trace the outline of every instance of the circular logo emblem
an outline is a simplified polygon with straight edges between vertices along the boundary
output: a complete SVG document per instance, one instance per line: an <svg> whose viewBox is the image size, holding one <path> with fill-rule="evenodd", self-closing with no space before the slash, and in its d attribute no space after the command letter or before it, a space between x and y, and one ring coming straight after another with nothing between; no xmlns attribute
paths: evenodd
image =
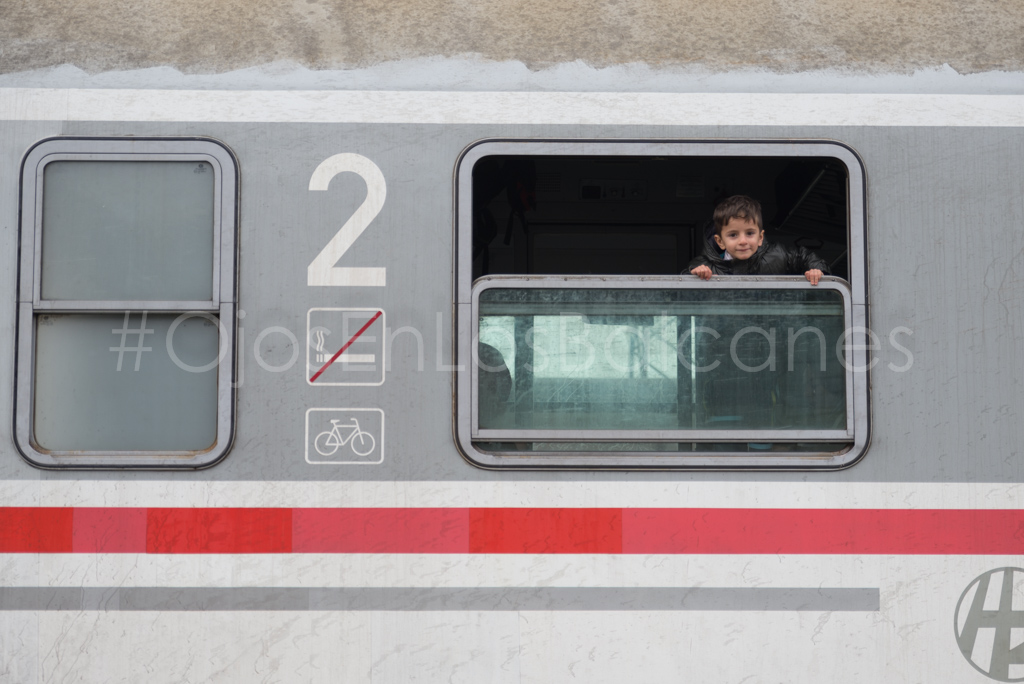
<svg viewBox="0 0 1024 684"><path fill-rule="evenodd" d="M954 628L960 651L973 667L990 678L1002 682L1024 682L1024 568L1004 567L987 572L974 579L962 594L956 608Z"/></svg>

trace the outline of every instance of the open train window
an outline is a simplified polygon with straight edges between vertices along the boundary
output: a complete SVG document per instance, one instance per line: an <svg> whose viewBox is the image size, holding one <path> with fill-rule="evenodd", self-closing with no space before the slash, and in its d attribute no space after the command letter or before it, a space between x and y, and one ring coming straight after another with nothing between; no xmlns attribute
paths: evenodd
<svg viewBox="0 0 1024 684"><path fill-rule="evenodd" d="M194 468L212 464L226 454L232 439L234 412L233 378L236 294L237 164L228 148L210 139L51 138L37 143L24 157L22 168L15 415L15 437L21 453L34 465L51 468L106 468L123 467Z"/></svg>
<svg viewBox="0 0 1024 684"><path fill-rule="evenodd" d="M858 156L845 145L823 141L483 141L465 150L457 165L456 265L456 439L466 458L483 467L536 468L835 468L853 463L865 450L869 437L866 326L864 171ZM815 288L798 276L728 276L704 282L688 274L688 264L713 239L712 210L718 201L734 194L750 195L762 203L766 240L809 249L828 262L831 275Z"/></svg>

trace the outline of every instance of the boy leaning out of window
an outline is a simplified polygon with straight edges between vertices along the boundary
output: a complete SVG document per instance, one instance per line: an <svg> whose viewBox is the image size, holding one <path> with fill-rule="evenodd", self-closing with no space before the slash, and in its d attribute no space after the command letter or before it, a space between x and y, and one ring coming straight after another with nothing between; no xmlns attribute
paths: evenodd
<svg viewBox="0 0 1024 684"><path fill-rule="evenodd" d="M707 281L714 275L803 275L813 285L817 285L821 277L828 272L827 264L819 257L803 247L791 249L779 244L765 241L760 203L749 197L738 195L727 198L716 206L713 216L715 228L714 241L724 253L721 257L709 242L705 244L705 253L689 263L689 273Z"/></svg>

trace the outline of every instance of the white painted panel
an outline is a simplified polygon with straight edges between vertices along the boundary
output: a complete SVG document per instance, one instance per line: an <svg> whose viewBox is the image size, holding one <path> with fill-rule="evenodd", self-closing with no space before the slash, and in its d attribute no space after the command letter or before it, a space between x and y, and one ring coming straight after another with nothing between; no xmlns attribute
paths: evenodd
<svg viewBox="0 0 1024 684"><path fill-rule="evenodd" d="M913 628L865 613L576 612L548 613L266 613L164 613L69 612L40 614L39 676L18 681L107 682L195 682L294 681L363 683L376 682L481 682L539 684L578 681L599 684L683 682L793 682L816 681L844 684L871 682L986 682L949 642L948 622L926 620Z"/></svg>
<svg viewBox="0 0 1024 684"><path fill-rule="evenodd" d="M709 611L417 612L386 613L204 612L171 613L79 611L7 614L0 624L0 650L18 638L33 655L18 654L16 663L31 675L32 658L39 658L38 676L10 681L316 681L381 682L429 681L536 682L582 681L589 682L741 681L762 682L986 682L959 653L950 617L963 590L982 572L1016 562L1014 557L744 556L431 556L347 555L204 557L182 556L97 556L68 554L47 557L52 563L0 557L0 566L15 584L69 586L144 586L185 584L196 586L594 586L881 587L878 612ZM33 641L30 632L38 622L40 635Z"/></svg>
<svg viewBox="0 0 1024 684"><path fill-rule="evenodd" d="M664 93L345 91L243 91L4 88L0 90L0 120L57 120L182 121L381 123L410 124L538 124L746 126L1024 126L1024 95L846 94L824 93Z"/></svg>
<svg viewBox="0 0 1024 684"><path fill-rule="evenodd" d="M372 614L373 663L372 678L374 682L450 682L454 684L517 684L521 681L519 669L519 619L516 613L385 613Z"/></svg>
<svg viewBox="0 0 1024 684"><path fill-rule="evenodd" d="M206 682L215 683L288 681L369 684L372 659L370 615L357 613L147 613L87 612L49 613L39 616L39 649L40 675L36 681L134 683Z"/></svg>
<svg viewBox="0 0 1024 684"><path fill-rule="evenodd" d="M0 684L19 684L39 681L39 659L40 643L38 637L38 623L40 615L35 613L15 611L0 611Z"/></svg>
<svg viewBox="0 0 1024 684"><path fill-rule="evenodd" d="M971 667L950 641L947 621L924 620L912 627L865 613L572 612L554 613L265 613L125 613L88 611L26 615L39 622L39 643L25 648L41 664L37 674L9 681L116 682L192 682L299 681L365 684L372 682L481 682L539 684L571 681L640 684L671 681L734 682L825 681L836 684L872 682L988 682ZM920 617L916 603L906 617ZM2 641L10 637L5 624Z"/></svg>
<svg viewBox="0 0 1024 684"><path fill-rule="evenodd" d="M547 613L523 616L523 645L522 666L524 684L546 684L550 682L627 682L631 684L651 684L667 682L827 682L837 684L857 682L945 681L916 672L920 679L902 678L903 663L867 655L870 649L878 653L883 641L894 637L892 627L877 621L873 615L846 613L785 614L749 613L711 613L617 614ZM965 661L956 670L971 669ZM948 657L940 659L954 665Z"/></svg>
<svg viewBox="0 0 1024 684"><path fill-rule="evenodd" d="M549 587L880 587L882 601L918 596L925 602L934 591L949 596L946 605L937 606L949 620L964 589L980 574L1020 558L992 556L888 556L717 555L425 554L318 554L158 555L136 554L13 554L0 557L4 586L25 587Z"/></svg>
<svg viewBox="0 0 1024 684"><path fill-rule="evenodd" d="M840 483L748 482L739 487L733 482L524 482L509 480L497 482L368 482L364 481L312 482L255 481L241 482L0 480L0 500L7 506L186 507L586 507L780 508L955 509L1007 510L1024 509L1024 485L979 483Z"/></svg>

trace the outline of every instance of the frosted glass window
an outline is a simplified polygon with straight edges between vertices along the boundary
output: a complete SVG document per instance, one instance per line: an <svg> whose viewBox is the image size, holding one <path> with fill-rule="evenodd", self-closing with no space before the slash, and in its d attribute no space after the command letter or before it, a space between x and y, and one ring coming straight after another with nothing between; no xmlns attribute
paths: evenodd
<svg viewBox="0 0 1024 684"><path fill-rule="evenodd" d="M50 314L37 317L35 368L35 442L46 451L196 451L210 448L216 442L218 383L219 328L215 320L182 314L168 345L168 334L179 315L134 312L118 314Z"/></svg>
<svg viewBox="0 0 1024 684"><path fill-rule="evenodd" d="M208 300L212 298L214 254L214 206L215 174L209 161L74 161L54 161L45 166L43 187L41 295L43 299L73 300Z"/></svg>
<svg viewBox="0 0 1024 684"><path fill-rule="evenodd" d="M208 138L82 138L65 136L42 140L27 151L22 165L15 415L15 442L28 463L45 468L197 468L213 465L229 452L234 434L238 163L227 146Z"/></svg>

